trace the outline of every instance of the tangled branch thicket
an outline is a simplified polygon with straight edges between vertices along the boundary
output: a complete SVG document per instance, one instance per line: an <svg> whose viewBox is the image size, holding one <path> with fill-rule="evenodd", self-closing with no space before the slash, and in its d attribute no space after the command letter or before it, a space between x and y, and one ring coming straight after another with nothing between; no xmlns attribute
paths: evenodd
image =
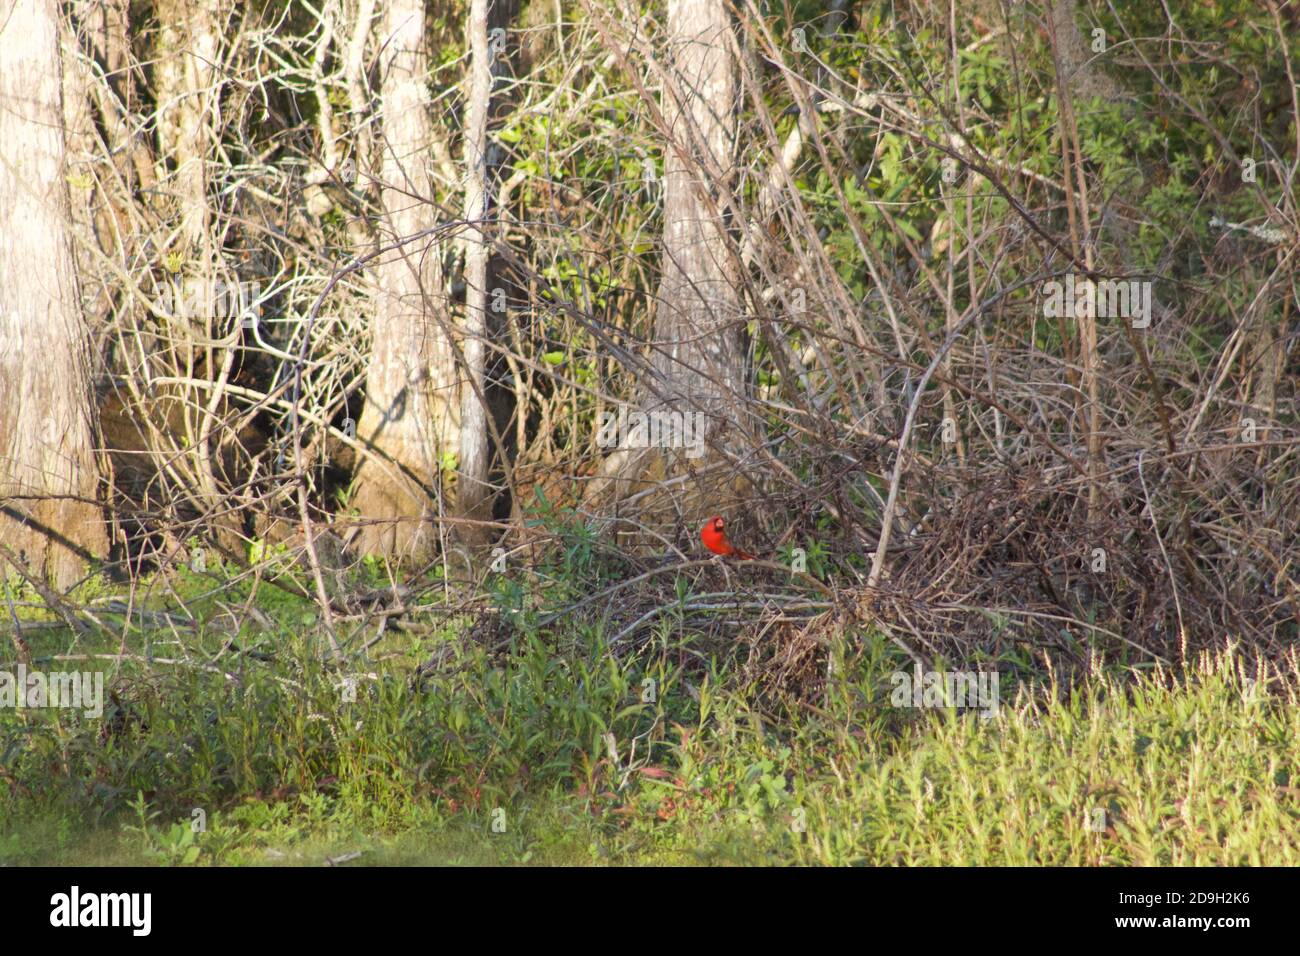
<svg viewBox="0 0 1300 956"><path fill-rule="evenodd" d="M1267 3L1232 40L1187 12L1174 24L1151 5L981 2L959 17L950 4L896 3L890 19L736 0L734 43L740 94L735 164L715 179L688 134L666 125L662 99L671 85L660 16L646 7L589 1L526 12L506 32L513 77L497 84L492 132L494 278L508 305L488 344L493 388L508 395L499 474L507 541L547 548L523 519L534 500L567 507L592 523L610 517L586 495L606 453L595 440L600 416L654 384L655 329L666 155L694 156L702 188L723 222L744 305L750 383L709 467L743 474L751 497L737 512L743 539L809 556L811 577L764 567L727 569L685 562L695 532L682 522L650 555L594 539L634 582L611 601L575 602L566 618L600 617L627 643L648 636L667 606L705 630L783 635L772 665L811 681L831 631L883 627L918 654L1085 663L1092 655L1173 660L1231 635L1271 659L1295 642L1300 617L1296 392L1297 208L1296 10ZM97 318L105 424L126 559L135 569L185 558L198 536L243 566L255 541L290 539L300 523L295 490L305 480L312 519L324 525L349 518L350 475L367 448L354 436L363 398L379 208L375 2L327 0L230 8L197 139L207 205L200 246L184 241L184 170L151 155L170 104L159 100L152 33L140 34L111 71L84 29L75 48L97 114L73 174L91 210L78 244L87 309ZM434 195L410 197L442 209L436 234L404 238L444 265L436 319L460 328L464 286L457 257L462 51L458 30L430 23L442 57L429 79L440 138L427 152ZM1052 313L1042 289L1066 279L1150 283L1150 320ZM165 304L199 270L231 286L255 287L261 317L249 324L232 310L190 320ZM648 574L676 547L700 594L682 605L673 574ZM659 526L631 500L617 507L623 521Z"/></svg>

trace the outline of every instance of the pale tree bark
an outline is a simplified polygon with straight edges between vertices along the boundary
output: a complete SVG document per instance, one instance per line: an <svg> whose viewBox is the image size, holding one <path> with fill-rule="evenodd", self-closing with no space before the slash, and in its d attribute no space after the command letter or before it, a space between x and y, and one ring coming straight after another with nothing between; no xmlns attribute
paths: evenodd
<svg viewBox="0 0 1300 956"><path fill-rule="evenodd" d="M109 548L95 450L87 331L82 315L68 230L70 216L63 123L57 4L52 0L12 0L0 6L0 542L58 587L68 587L83 573L86 560L103 556Z"/></svg>
<svg viewBox="0 0 1300 956"><path fill-rule="evenodd" d="M502 469L508 469L508 452L500 430L508 416L500 389L488 397L492 387L487 342L502 332L506 285L494 267L491 244L501 236L493 209L502 176L500 163L489 163L488 123L513 106L508 96L494 96L497 79L509 73L513 59L507 52L506 33L519 8L513 0L471 0L467 29L471 59L463 149L464 178L463 215L468 227L463 241L465 266L466 304L463 352L466 381L461 391L461 433L457 484L458 538L469 546L486 544L492 537L490 524L497 489L490 482L496 449Z"/></svg>
<svg viewBox="0 0 1300 956"><path fill-rule="evenodd" d="M736 89L730 17L722 0L670 0L668 20L670 59L675 82L665 93L664 113L671 132L665 158L665 217L663 274L656 306L656 364L667 387L668 398L712 413L728 409L744 391L743 332L734 239L728 235L722 221L733 180L736 127ZM721 415L712 422L716 427L729 420Z"/></svg>
<svg viewBox="0 0 1300 956"><path fill-rule="evenodd" d="M373 339L366 383L366 403L357 425L357 438L398 466L384 469L364 457L356 470L357 491L352 504L364 520L353 540L360 552L415 560L429 556L436 543L440 465L458 452L460 420L458 371L449 334L448 308L443 289L439 246L432 235L420 235L437 224L432 172L436 139L428 80L431 62L423 0L392 0L384 9L380 63L382 219L378 238L383 248L408 238L400 249L386 254L376 267L380 290L371 326Z"/></svg>
<svg viewBox="0 0 1300 956"><path fill-rule="evenodd" d="M620 447L607 461L591 495L624 497L664 478L690 469L695 475L678 504L693 519L697 510L717 508L745 483L718 453L723 449L741 450L746 442L742 403L746 389L744 334L739 289L737 243L727 232L723 217L731 207L738 108L731 19L722 0L668 0L668 70L661 102L667 133L665 152L663 271L656 304L651 374L644 386L642 409L649 414L702 415L709 449L697 459L674 449Z"/></svg>
<svg viewBox="0 0 1300 956"><path fill-rule="evenodd" d="M486 338L488 334L488 278L490 254L483 223L488 215L487 127L493 80L493 53L489 46L489 0L471 0L467 29L471 56L471 76L464 137L464 218L468 224L465 248L466 319L463 349L467 380L462 396L457 505L460 518L466 519L458 537L467 542L482 543L487 529L480 523L490 519L491 500L488 479L490 456L486 394Z"/></svg>

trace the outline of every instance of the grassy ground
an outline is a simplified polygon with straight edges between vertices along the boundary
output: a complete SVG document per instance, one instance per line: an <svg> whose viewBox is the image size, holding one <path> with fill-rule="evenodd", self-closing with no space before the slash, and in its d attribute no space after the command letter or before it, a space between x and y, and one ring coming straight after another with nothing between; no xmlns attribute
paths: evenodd
<svg viewBox="0 0 1300 956"><path fill-rule="evenodd" d="M892 675L911 665L876 634L842 634L826 689L813 707L780 700L738 681L733 660L696 654L698 638L666 621L656 641L614 654L602 632L575 624L545 631L522 625L507 652L459 639L464 620L413 622L350 676L325 668L309 607L283 599L237 637L242 651L273 655L269 662L223 649L231 635L218 629L151 642L152 663L92 658L118 649L118 640L45 629L27 634L35 669L103 669L110 697L99 719L66 710L0 708L0 863L312 865L405 864L853 864L1294 865L1300 862L1300 719L1295 687L1258 673L1246 676L1230 649L1173 672L1098 672L1069 692L1044 683L1003 684L995 717L952 708L895 706ZM238 584L218 598L195 597L188 606L210 620L240 597ZM415 684L412 667L443 646L447 655L441 671Z"/></svg>

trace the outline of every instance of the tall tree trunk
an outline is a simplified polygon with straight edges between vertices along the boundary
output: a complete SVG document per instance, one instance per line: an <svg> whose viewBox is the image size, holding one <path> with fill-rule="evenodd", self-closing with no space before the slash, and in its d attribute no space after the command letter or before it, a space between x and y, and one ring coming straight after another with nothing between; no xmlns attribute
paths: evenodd
<svg viewBox="0 0 1300 956"><path fill-rule="evenodd" d="M108 544L95 451L87 331L79 307L79 295L68 230L70 211L66 179L57 4L52 0L15 0L0 15L0 541L58 586L67 587L84 571L85 560L105 555Z"/></svg>
<svg viewBox="0 0 1300 956"><path fill-rule="evenodd" d="M364 457L356 471L358 489L353 504L365 521L354 540L361 552L408 558L425 558L433 549L443 455L457 453L460 421L458 374L448 331L450 324L443 288L439 245L432 236L418 236L437 222L431 171L435 138L427 78L431 62L423 0L394 0L386 5L380 66L382 110L381 168L383 217L379 242L384 246L411 237L400 249L386 255L378 266L380 293L372 323L373 342L366 384L366 403L357 425L357 438L397 466L384 469Z"/></svg>
<svg viewBox="0 0 1300 956"><path fill-rule="evenodd" d="M714 415L720 410L731 410L736 398L744 394L743 333L734 240L727 233L721 217L732 185L736 129L736 94L730 18L723 0L669 0L668 30L674 84L664 92L664 112L671 132L666 149L664 261L655 322L656 364L666 386L666 400ZM719 414L710 423L714 431L727 417Z"/></svg>
<svg viewBox="0 0 1300 956"><path fill-rule="evenodd" d="M488 171L486 159L487 129L493 80L493 52L489 47L489 0L471 0L468 22L468 43L471 53L471 75L464 139L464 217L468 225L465 247L466 323L463 349L468 380L462 394L457 510L466 523L458 535L463 541L479 543L486 538L486 528L480 523L490 519L491 496L488 481L490 454L486 392L486 338L488 334L488 280L490 253L483 224L489 213Z"/></svg>
<svg viewBox="0 0 1300 956"><path fill-rule="evenodd" d="M719 507L743 482L715 450L741 447L746 429L742 405L745 392L744 330L739 294L737 243L728 233L723 220L733 190L737 99L731 21L723 0L668 0L668 71L661 100L666 125L663 268L656 306L651 376L643 384L642 410L650 415L668 413L703 417L704 433L711 448L697 459L676 449L621 447L605 462L601 481L593 483L591 496L624 496L662 478L691 469L697 474L687 487L686 513Z"/></svg>

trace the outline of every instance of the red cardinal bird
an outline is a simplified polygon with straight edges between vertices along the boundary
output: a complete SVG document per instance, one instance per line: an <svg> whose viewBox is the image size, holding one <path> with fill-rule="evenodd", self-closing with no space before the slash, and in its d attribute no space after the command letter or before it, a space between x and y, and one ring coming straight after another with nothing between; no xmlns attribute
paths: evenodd
<svg viewBox="0 0 1300 956"><path fill-rule="evenodd" d="M741 560L755 560L754 556L734 547L727 537L724 528L724 519L720 516L715 516L707 521L701 531L701 539L706 548L715 554L735 557Z"/></svg>

